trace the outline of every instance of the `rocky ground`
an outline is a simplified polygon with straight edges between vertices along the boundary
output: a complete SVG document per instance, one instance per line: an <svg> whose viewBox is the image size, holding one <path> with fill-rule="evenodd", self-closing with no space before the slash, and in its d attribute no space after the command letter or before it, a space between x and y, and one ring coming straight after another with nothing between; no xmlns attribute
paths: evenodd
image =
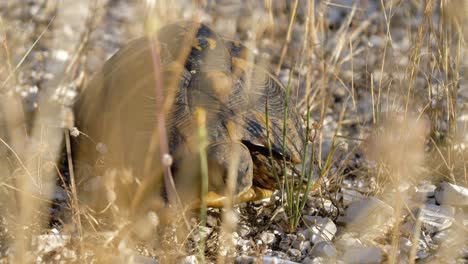
<svg viewBox="0 0 468 264"><path fill-rule="evenodd" d="M161 262L200 263L199 240L206 236L205 261L209 263L226 258L228 262L245 263L399 263L467 263L468 193L467 185L468 97L466 43L458 42L456 30L455 22L468 6L461 0L456 7L440 5L439 1L315 1L314 10L307 5L308 1L299 1L285 56L281 57L295 1L201 1L204 7L197 9L192 2L180 0L159 8L154 12L168 22L197 17L224 35L240 40L271 63L274 69L281 60L280 79L286 84L292 75L295 91L302 98L311 98L310 115L317 128L314 151L319 155L315 179L321 175L319 187L309 194L297 229L291 231L279 191L269 200L236 206L232 211L209 209L206 226L199 228L197 217L187 220L192 229L181 241L175 226L167 225L159 214L148 214L141 226L157 229L159 242L130 244L119 229L85 235L86 245L82 252L88 262L156 263ZM58 5L53 1L8 1L0 3L0 41L5 62L0 67L1 93L3 98L22 98L25 116L32 120L42 117L37 105L54 100L69 106L84 83L115 51L129 40L144 33L143 14L147 11L142 3L120 0L103 1L66 1ZM51 213L54 221L46 231L33 236L30 258L38 262L77 261L76 227L62 221L70 220L70 199L65 187L70 182L66 181L54 191ZM11 230L16 228L14 208L2 198L2 242L0 247L2 260L8 262L14 252L10 246L17 237ZM3 178L2 193L11 193L16 169ZM68 127L62 115L44 116L50 126ZM26 144L32 146L28 153L37 153L43 145L32 138ZM47 143L49 151L61 151L60 144L52 140ZM223 222L237 222L231 233L223 229ZM0 120L8 119L10 108L1 107ZM299 100L298 107L306 114L305 100ZM68 171L62 170L64 179L70 178ZM99 245L101 252L93 251L93 245ZM67 113L66 107L56 113ZM33 129L34 121L27 125ZM330 156L331 164L325 167Z"/></svg>

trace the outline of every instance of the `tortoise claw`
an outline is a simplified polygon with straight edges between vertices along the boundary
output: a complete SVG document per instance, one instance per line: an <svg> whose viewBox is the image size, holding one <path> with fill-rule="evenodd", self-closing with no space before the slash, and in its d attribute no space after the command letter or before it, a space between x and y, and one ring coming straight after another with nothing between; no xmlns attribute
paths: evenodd
<svg viewBox="0 0 468 264"><path fill-rule="evenodd" d="M246 202L256 201L271 197L274 191L270 190L261 188L260 187L252 186L252 187L236 196L230 201L229 201L227 196L220 195L213 192L209 192L206 197L206 202L208 207L220 208L225 206L227 202L232 202L234 204Z"/></svg>
<svg viewBox="0 0 468 264"><path fill-rule="evenodd" d="M228 200L228 197L220 195L216 193L212 192L208 192L208 193L205 199L208 207L212 207L219 208L223 207Z"/></svg>
<svg viewBox="0 0 468 264"><path fill-rule="evenodd" d="M244 192L239 195L237 201L238 203L256 201L271 197L273 193L273 191L268 189L266 189L259 187L253 186Z"/></svg>

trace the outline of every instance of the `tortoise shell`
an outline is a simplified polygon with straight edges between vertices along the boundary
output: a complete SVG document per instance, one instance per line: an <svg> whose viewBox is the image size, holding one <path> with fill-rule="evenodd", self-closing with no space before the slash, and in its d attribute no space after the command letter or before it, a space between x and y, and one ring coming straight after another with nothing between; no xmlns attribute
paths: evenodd
<svg viewBox="0 0 468 264"><path fill-rule="evenodd" d="M207 148L209 176L209 190L218 193L223 193L228 183L227 175L232 162L236 159L235 193L240 194L249 189L252 185L271 190L276 188L277 182L272 170L272 165L281 173L284 159L292 165L300 162L306 136L302 124L301 118L294 108L285 106L286 90L279 80L268 68L258 65L252 53L241 44L221 37L203 24L190 22L167 25L160 30L154 42L145 37L131 41L108 60L101 71L97 72L75 104L77 128L87 136L79 138L76 148L78 161L94 164L98 167L122 167L131 168L133 173L140 176L148 172L160 172L161 160L153 148L159 113L164 111L169 150L174 160L172 167L178 188L192 188L199 181L198 140L197 136L198 126L195 116L196 109L204 109L206 113ZM270 164L267 134L270 141L274 163ZM163 98L156 97L158 80L162 87ZM96 148L99 143L107 147L105 152ZM159 61L154 59L154 53L159 54Z"/></svg>

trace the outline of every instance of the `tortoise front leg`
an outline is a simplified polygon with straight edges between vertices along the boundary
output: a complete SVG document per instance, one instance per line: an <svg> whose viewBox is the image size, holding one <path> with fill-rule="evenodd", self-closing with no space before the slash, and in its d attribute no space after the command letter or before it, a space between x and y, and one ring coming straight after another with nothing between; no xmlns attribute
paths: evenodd
<svg viewBox="0 0 468 264"><path fill-rule="evenodd" d="M223 207L227 204L233 204L259 200L270 197L273 191L254 186L252 186L253 172L253 162L248 148L240 142L230 141L223 141L211 144L207 147L208 165L208 192L204 199L208 207ZM195 208L199 207L201 202L198 195L198 199L190 201L190 198L184 200L190 204L190 207ZM188 187L198 189L200 185L201 181L197 181L196 185L190 182Z"/></svg>
<svg viewBox="0 0 468 264"><path fill-rule="evenodd" d="M220 195L214 192L209 192L205 198L208 207L222 208L229 202L236 204L246 202L256 201L271 197L274 191L270 190L261 188L260 187L252 186L247 190L233 197L230 202L228 197L224 195Z"/></svg>
<svg viewBox="0 0 468 264"><path fill-rule="evenodd" d="M254 186L253 186L245 192L239 195L237 199L238 204L239 203L245 202L258 201L263 199L270 198L273 194L273 190L265 189L260 187Z"/></svg>

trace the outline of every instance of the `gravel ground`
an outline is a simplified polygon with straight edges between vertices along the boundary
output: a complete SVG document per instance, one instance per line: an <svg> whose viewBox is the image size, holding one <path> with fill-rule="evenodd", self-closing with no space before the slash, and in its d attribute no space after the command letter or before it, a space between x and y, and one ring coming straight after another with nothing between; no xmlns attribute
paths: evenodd
<svg viewBox="0 0 468 264"><path fill-rule="evenodd" d="M308 45L321 45L305 56L302 52L308 16L307 1L298 1L296 20L292 27L291 39L279 73L281 81L287 84L291 71L296 81L297 93L303 96L308 85L312 91L311 117L320 129L315 142L323 163L332 151L333 161L327 176L320 181L321 188L309 194L298 228L291 232L287 226L287 215L281 204L281 195L278 191L271 199L236 206L232 212L209 208L207 226L200 229L196 217L187 220L193 232L181 240L176 227L165 223L161 216L149 214L139 226L154 226L160 235L157 242L150 242L132 243L127 239L120 239L121 229L102 231L85 236L86 248L84 253L85 261L135 263L199 263L198 245L201 235L206 236L205 261L211 263L221 256L234 263L410 263L412 257L420 263L467 263L468 193L467 185L468 97L466 45L459 50L458 61L453 53L457 50L450 47L446 68L441 61L445 58L436 34L440 23L440 7L436 3L429 15L424 15L421 1L394 1L393 5L379 1L316 1L315 17L325 28L311 35ZM0 67L0 81L5 83L0 91L4 107L0 108L0 121L8 119L11 106L6 104L21 100L27 121L41 116L38 106L58 101L69 107L82 85L115 51L129 40L143 34L144 6L130 0L99 1L94 9L89 8L91 1L67 1L56 7L53 1L0 1L0 40L10 62ZM200 19L222 34L241 40L275 67L279 63L294 1L246 1L219 0L206 2L210 5L199 13ZM64 163L62 173L66 184L59 184L53 196L52 220L47 231L33 236L31 258L38 262L78 261L74 238L77 228L69 224L70 217L69 197L63 186L67 186L69 176ZM6 241L15 241L15 235L8 231L16 227L14 208L1 201L2 211L0 256L7 263L13 253ZM167 20L188 19L196 14L191 1L178 1L180 5L172 4L164 14ZM44 120L51 127L68 127L62 115L68 111L65 106ZM3 180L2 192L12 192L6 186L14 182L17 171L12 169ZM261 38L257 38L258 22L266 20L274 24L273 28L265 28ZM222 222L238 222L232 232L223 232ZM48 142L49 150L62 151L60 142ZM40 151L41 142L27 141L33 151ZM93 245L103 245L109 252L92 252ZM409 72L416 55L419 59L416 73ZM10 81L8 72L20 62L20 66ZM412 101L406 105L408 86L412 89ZM426 36L424 43L416 42L418 34ZM0 148L0 155L8 155L8 151ZM0 123L0 136L6 128ZM25 122L33 130L34 122ZM10 129L9 140L15 142ZM305 112L305 105L299 104L299 108ZM271 13L266 10L271 2ZM456 109L456 116L449 110Z"/></svg>

